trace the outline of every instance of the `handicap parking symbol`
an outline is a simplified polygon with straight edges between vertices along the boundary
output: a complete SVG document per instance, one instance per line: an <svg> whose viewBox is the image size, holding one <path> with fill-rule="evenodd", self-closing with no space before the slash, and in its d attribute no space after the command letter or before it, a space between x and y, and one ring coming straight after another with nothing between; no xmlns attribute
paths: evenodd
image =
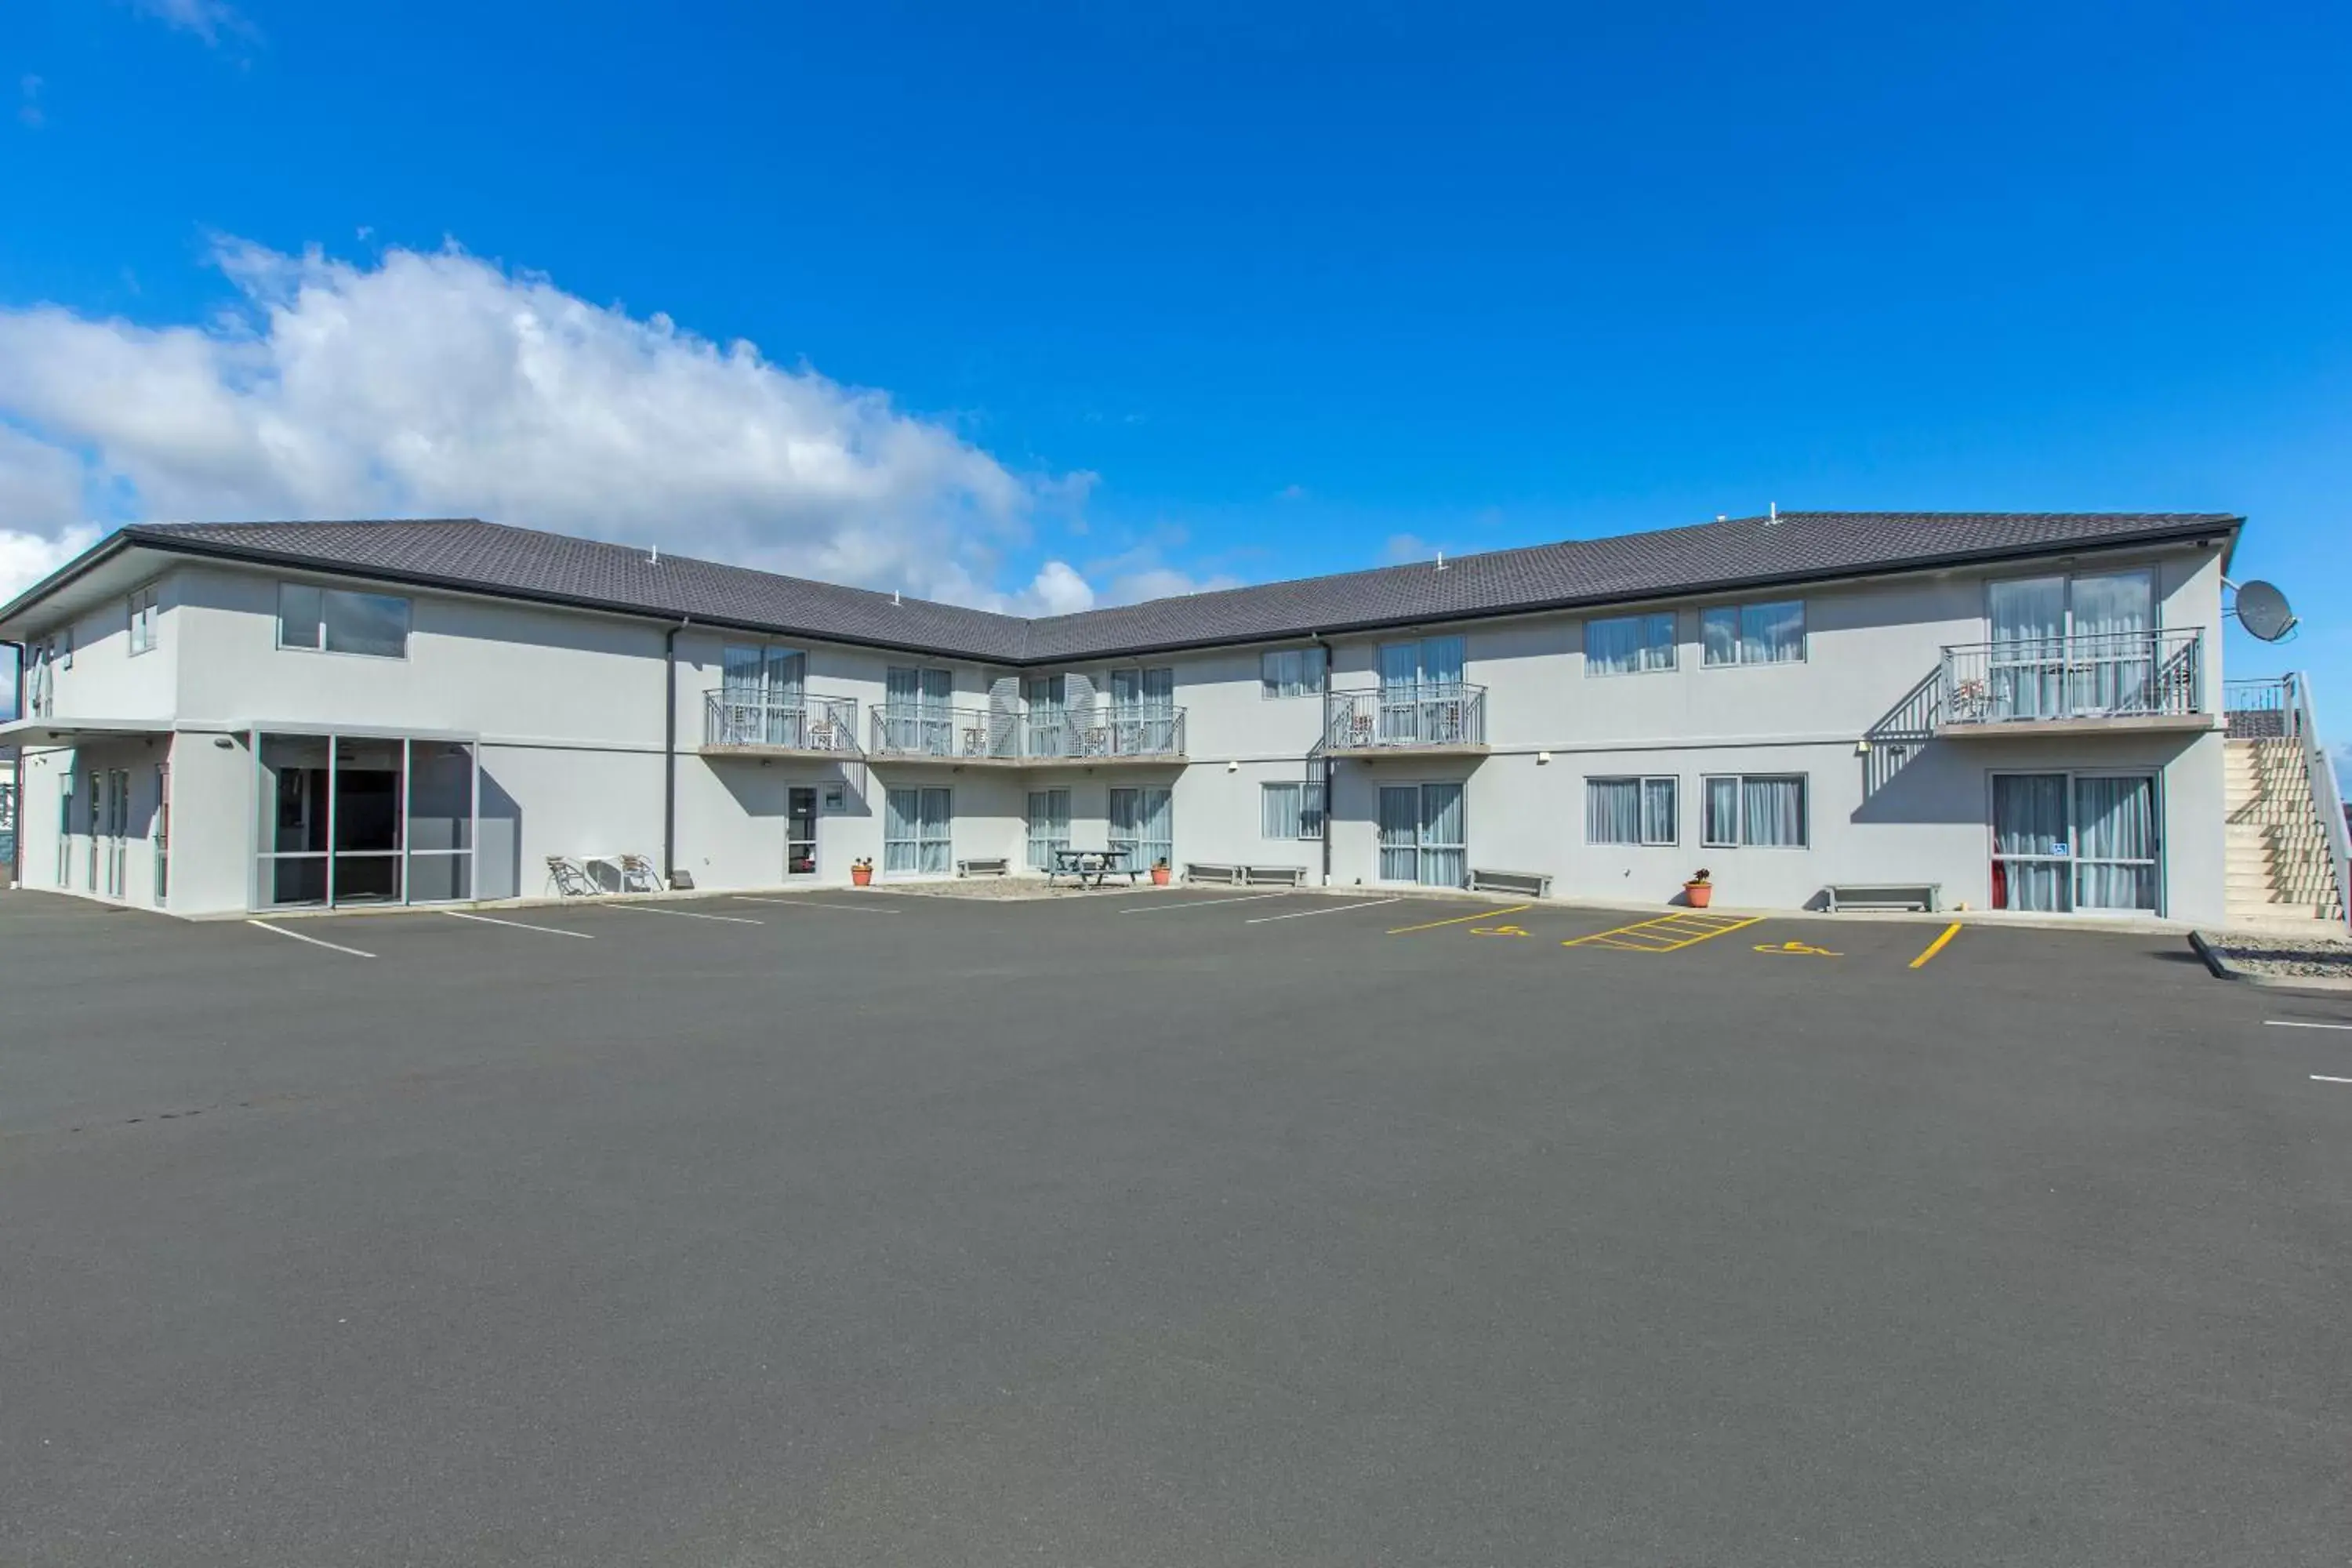
<svg viewBox="0 0 2352 1568"><path fill-rule="evenodd" d="M1832 957L1841 957L1841 953L1796 941L1790 941L1780 944L1767 943L1755 944L1754 952L1769 955L1801 955Z"/></svg>
<svg viewBox="0 0 2352 1568"><path fill-rule="evenodd" d="M1470 934L1478 936L1529 937L1531 933L1525 929L1514 924L1501 924L1483 927L1475 926L1470 927Z"/></svg>

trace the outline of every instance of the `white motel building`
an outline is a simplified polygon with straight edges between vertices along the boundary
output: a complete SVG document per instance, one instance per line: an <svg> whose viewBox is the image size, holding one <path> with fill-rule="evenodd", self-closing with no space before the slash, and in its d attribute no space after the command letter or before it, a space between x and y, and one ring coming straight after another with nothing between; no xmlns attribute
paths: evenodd
<svg viewBox="0 0 2352 1568"><path fill-rule="evenodd" d="M1024 619L469 520L127 526L0 610L0 637L23 649L19 719L0 731L21 752L19 883L188 916L548 895L551 860L642 856L677 885L719 890L845 884L861 860L882 883L954 877L964 862L1038 875L1058 847L1120 848L1136 866L1294 869L1307 885L1464 888L1481 870L1548 879L1551 896L1664 904L1703 867L1722 906L1819 908L1841 884L1932 885L1943 905L2221 921L2226 905L2223 576L2243 520L2231 515L1781 513Z"/></svg>

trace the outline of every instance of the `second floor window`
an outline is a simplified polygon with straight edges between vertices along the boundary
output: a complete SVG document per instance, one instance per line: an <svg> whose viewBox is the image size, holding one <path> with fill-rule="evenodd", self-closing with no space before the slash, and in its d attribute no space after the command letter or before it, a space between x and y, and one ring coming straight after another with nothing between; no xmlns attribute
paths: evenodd
<svg viewBox="0 0 2352 1568"><path fill-rule="evenodd" d="M1804 661L1807 656L1805 607L1802 601L1778 601L1708 607L1701 613L1703 662L1707 668L1738 665L1766 665Z"/></svg>
<svg viewBox="0 0 2352 1568"><path fill-rule="evenodd" d="M1465 680L1465 642L1460 635L1427 638L1418 642L1384 644L1379 648L1379 671L1383 689L1412 688L1459 688Z"/></svg>
<svg viewBox="0 0 2352 1568"><path fill-rule="evenodd" d="M129 653L134 656L152 650L159 644L159 592L157 586L152 584L133 594L129 600Z"/></svg>
<svg viewBox="0 0 2352 1568"><path fill-rule="evenodd" d="M1270 699L1318 696L1325 688L1327 651L1319 647L1270 650L1262 655L1262 697Z"/></svg>
<svg viewBox="0 0 2352 1568"><path fill-rule="evenodd" d="M1668 612L1589 621L1585 626L1586 675L1592 676L1674 669L1676 663L1675 616Z"/></svg>
<svg viewBox="0 0 2352 1568"><path fill-rule="evenodd" d="M279 584L278 646L282 648L399 658L406 656L412 608L407 598L294 584Z"/></svg>

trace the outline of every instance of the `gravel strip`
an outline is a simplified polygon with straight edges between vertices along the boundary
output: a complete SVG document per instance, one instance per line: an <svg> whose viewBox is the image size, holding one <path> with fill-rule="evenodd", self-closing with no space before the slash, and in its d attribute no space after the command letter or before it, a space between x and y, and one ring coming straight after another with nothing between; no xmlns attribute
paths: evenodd
<svg viewBox="0 0 2352 1568"><path fill-rule="evenodd" d="M2279 977L2352 980L2352 937L2211 931L2200 932L2208 948L2232 971L2249 974Z"/></svg>

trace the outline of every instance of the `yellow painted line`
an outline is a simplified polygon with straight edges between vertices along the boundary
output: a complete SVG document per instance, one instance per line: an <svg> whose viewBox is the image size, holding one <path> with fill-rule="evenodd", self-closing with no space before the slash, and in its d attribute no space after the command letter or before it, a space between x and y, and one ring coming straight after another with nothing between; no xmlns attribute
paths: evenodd
<svg viewBox="0 0 2352 1568"><path fill-rule="evenodd" d="M1937 955L1943 949L1961 930L1961 922L1952 922L1908 966L1916 970L1923 967Z"/></svg>
<svg viewBox="0 0 2352 1568"><path fill-rule="evenodd" d="M1391 930L1385 934L1405 934L1480 921L1491 921L1506 915L1520 912L1534 908L1532 903L1496 909L1484 910L1472 914Z"/></svg>
<svg viewBox="0 0 2352 1568"><path fill-rule="evenodd" d="M1672 952L1760 922L1763 917L1696 916L1679 913L1563 942L1563 947L1599 944L1624 951L1661 953Z"/></svg>

